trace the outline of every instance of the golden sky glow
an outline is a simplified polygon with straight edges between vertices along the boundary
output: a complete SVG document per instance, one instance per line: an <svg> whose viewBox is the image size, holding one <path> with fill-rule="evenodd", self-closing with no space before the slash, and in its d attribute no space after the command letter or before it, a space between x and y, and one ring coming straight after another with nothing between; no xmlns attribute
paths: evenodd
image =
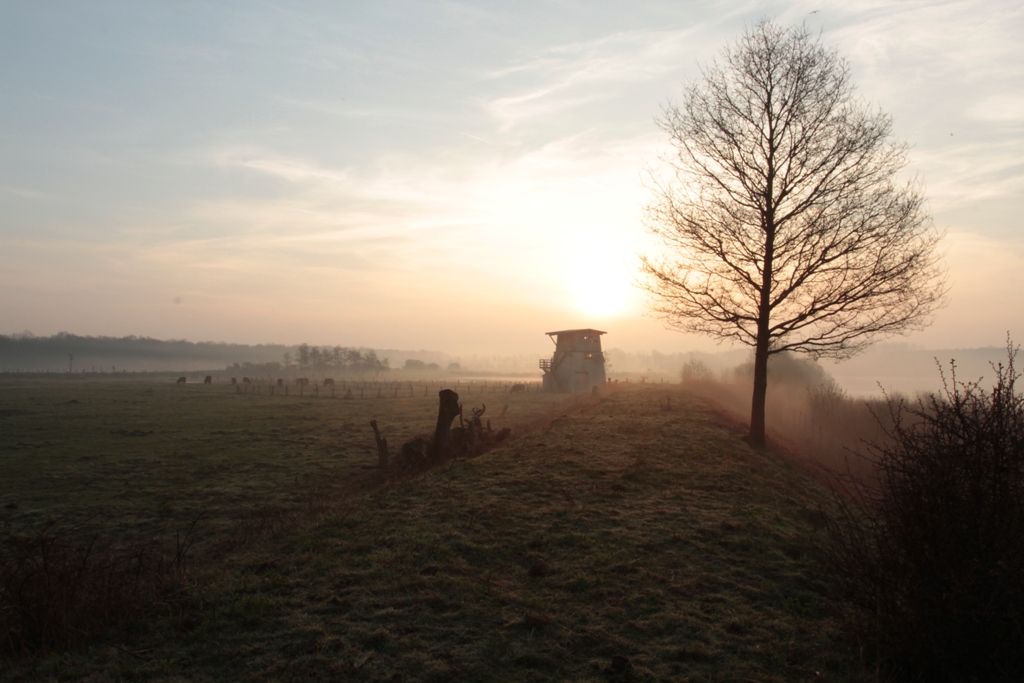
<svg viewBox="0 0 1024 683"><path fill-rule="evenodd" d="M997 0L958 2L813 2L697 3L653 1L625 4L467 3L272 4L2 3L0 14L0 332L73 333L256 342L302 342L482 353L546 352L543 330L593 326L608 330L607 346L668 351L715 347L709 342L672 333L642 316L643 296L631 285L637 254L654 248L640 225L644 168L656 167L665 141L652 120L701 64L760 17L807 25L848 57L861 95L893 115L897 133L912 144L910 173L923 181L938 228L946 230L952 301L912 343L932 347L1000 345L1008 330L1024 337L1024 313L1017 302L1024 255L1024 46L1024 10Z"/></svg>

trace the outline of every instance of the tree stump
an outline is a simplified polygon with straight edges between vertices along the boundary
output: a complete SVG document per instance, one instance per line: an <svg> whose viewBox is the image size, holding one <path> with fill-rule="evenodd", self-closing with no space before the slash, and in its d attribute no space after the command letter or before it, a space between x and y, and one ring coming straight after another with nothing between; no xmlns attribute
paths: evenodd
<svg viewBox="0 0 1024 683"><path fill-rule="evenodd" d="M431 459L436 462L449 458L451 453L451 426L454 419L460 415L462 410L457 393L449 389L439 391L439 411L434 435L431 442L430 453Z"/></svg>

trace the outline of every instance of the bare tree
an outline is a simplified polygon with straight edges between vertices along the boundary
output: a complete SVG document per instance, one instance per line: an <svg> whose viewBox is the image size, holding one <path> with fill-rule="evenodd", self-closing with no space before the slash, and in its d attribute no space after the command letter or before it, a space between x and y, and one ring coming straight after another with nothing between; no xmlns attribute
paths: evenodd
<svg viewBox="0 0 1024 683"><path fill-rule="evenodd" d="M755 348L750 440L759 447L764 444L768 356L786 351L804 352L814 357L848 358L880 337L922 328L945 299L945 272L936 249L940 238L923 206L923 195L916 183L900 183L897 176L907 163L907 144L891 139L891 118L856 98L847 63L803 28L785 28L764 19L701 71L703 75L685 88L682 103L666 106L658 123L670 137L674 153L666 159L674 176L667 180L651 175L654 198L645 211L646 227L668 247L661 257L643 257L641 286L649 292L649 312L671 328L744 343Z"/></svg>

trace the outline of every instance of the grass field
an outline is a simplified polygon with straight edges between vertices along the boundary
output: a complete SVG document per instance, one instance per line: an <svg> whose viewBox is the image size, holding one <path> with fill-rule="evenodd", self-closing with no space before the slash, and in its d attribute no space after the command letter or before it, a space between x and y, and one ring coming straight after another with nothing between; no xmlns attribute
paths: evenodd
<svg viewBox="0 0 1024 683"><path fill-rule="evenodd" d="M56 516L71 522L101 521L111 532L148 535L171 524L187 523L205 510L204 517L214 523L250 514L254 509L290 508L308 499L311 491L349 481L377 461L369 420L376 418L385 437L396 446L419 433L431 433L436 413L436 389L425 397L419 389L414 397L350 400L312 397L308 388L305 396L289 395L243 394L227 383L209 386L198 384L177 385L172 381L0 380L0 504L10 506L0 512L4 522L38 521ZM488 403L493 426L518 428L544 417L558 401L539 394L478 394L464 396L466 406ZM509 404L508 418L497 419L502 404Z"/></svg>
<svg viewBox="0 0 1024 683"><path fill-rule="evenodd" d="M0 519L9 531L59 516L83 534L96 530L120 540L180 534L196 520L183 609L164 611L80 646L7 662L2 680L129 680L586 681L628 680L727 681L862 680L851 646L841 640L812 551L829 497L816 483L772 454L752 451L729 421L677 386L631 386L580 402L534 393L462 397L465 406L486 401L495 428L512 426L514 440L476 459L457 461L415 477L376 485L372 480L375 454L368 420L377 419L392 445L432 429L437 396L357 401L237 394L220 385L49 380L0 383ZM492 418L507 403L507 419Z"/></svg>

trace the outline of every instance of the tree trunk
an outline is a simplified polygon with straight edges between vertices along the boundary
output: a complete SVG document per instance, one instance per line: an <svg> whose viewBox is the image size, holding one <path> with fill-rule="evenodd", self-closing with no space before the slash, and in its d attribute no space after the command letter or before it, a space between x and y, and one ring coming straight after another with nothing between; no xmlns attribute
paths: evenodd
<svg viewBox="0 0 1024 683"><path fill-rule="evenodd" d="M765 414L767 383L767 368L771 339L770 327L772 282L773 278L776 224L774 188L775 175L774 146L774 131L769 131L770 147L766 171L766 184L763 197L764 207L761 219L764 233L764 258L761 269L761 285L759 293L757 331L755 343L754 377L749 438L750 444L756 448L763 448L765 444ZM768 106L770 110L772 93L768 91Z"/></svg>
<svg viewBox="0 0 1024 683"><path fill-rule="evenodd" d="M767 380L768 344L766 338L763 343L759 341L755 348L754 375L749 438L751 445L757 448L763 448L765 444L765 419Z"/></svg>
<svg viewBox="0 0 1024 683"><path fill-rule="evenodd" d="M774 255L775 218L773 210L769 208L764 217L765 241L765 255L762 267L762 276L755 347L753 389L749 438L750 444L756 448L763 448L765 444L765 416L767 385L767 368L771 342L770 326L771 306L771 290ZM769 170L768 192L771 192L773 173ZM765 201L770 205L771 198L768 194Z"/></svg>

